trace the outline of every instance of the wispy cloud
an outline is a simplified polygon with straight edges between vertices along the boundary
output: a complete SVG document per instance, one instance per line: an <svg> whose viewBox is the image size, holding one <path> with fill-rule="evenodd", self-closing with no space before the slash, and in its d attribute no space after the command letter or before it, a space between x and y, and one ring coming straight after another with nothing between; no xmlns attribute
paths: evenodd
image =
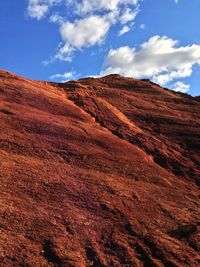
<svg viewBox="0 0 200 267"><path fill-rule="evenodd" d="M56 74L52 75L48 78L50 78L50 80L55 81L64 82L74 79L75 79L79 76L75 73L77 72L71 71L70 72L66 72L62 74Z"/></svg>
<svg viewBox="0 0 200 267"><path fill-rule="evenodd" d="M118 36L120 36L130 31L130 27L128 26L123 26L123 28L119 31Z"/></svg>
<svg viewBox="0 0 200 267"><path fill-rule="evenodd" d="M43 19L46 15L51 7L60 3L63 0L29 0L28 3L27 12L29 17L39 20Z"/></svg>

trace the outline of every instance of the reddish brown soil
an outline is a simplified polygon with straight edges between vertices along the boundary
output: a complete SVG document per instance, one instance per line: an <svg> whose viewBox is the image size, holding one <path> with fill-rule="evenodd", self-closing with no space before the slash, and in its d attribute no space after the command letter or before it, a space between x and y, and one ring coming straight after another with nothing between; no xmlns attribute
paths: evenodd
<svg viewBox="0 0 200 267"><path fill-rule="evenodd" d="M164 267L200 266L199 250L200 246L200 207L198 186L200 173L200 99L166 90L146 80L141 81L113 75L97 79L89 78L63 84L32 81L4 71L0 71L0 250L0 266L17 266L36 267L61 266L68 267L109 266Z"/></svg>

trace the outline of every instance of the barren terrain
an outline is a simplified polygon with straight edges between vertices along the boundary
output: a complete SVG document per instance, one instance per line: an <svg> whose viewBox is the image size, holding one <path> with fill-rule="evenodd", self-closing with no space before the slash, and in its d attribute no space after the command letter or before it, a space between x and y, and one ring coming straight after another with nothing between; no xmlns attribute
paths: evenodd
<svg viewBox="0 0 200 267"><path fill-rule="evenodd" d="M0 266L50 267L55 266L78 267L129 266L144 267L182 267L187 266L196 267L200 265L199 251L200 247L200 204L199 200L200 154L200 99L165 89L147 80L139 80L113 75L102 78L88 78L60 84L30 80L2 70L0 74L0 260Z"/></svg>

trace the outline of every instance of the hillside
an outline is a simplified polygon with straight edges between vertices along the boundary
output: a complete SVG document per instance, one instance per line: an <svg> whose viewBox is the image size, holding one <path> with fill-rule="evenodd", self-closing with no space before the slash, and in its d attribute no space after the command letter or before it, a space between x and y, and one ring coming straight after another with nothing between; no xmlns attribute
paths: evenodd
<svg viewBox="0 0 200 267"><path fill-rule="evenodd" d="M30 267L47 266L81 267L94 266L179 267L200 265L200 232L199 178L200 174L200 104L199 99L165 89L147 80L137 80L116 75L111 75L101 78L87 78L60 84L30 80L2 70L0 74L0 245L0 258L1 266L26 266Z"/></svg>

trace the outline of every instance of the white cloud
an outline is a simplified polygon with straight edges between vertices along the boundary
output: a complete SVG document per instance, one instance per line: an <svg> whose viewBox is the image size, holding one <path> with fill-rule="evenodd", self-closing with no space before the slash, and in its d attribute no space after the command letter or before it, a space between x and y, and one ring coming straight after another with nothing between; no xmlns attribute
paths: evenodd
<svg viewBox="0 0 200 267"><path fill-rule="evenodd" d="M75 1L76 11L81 17L71 22L67 21L68 22L63 23L60 29L61 36L64 44L60 49L55 57L61 60L71 61L73 53L77 50L80 50L84 48L102 44L111 27L116 23L120 23L124 26L118 34L120 36L131 29L126 24L134 20L139 12L138 4L139 0L109 0L111 1L103 0L84 0L80 2ZM129 5L134 6L134 8L130 9ZM103 15L100 11L104 10Z"/></svg>
<svg viewBox="0 0 200 267"><path fill-rule="evenodd" d="M138 6L136 9L126 8L120 18L121 25L122 23L123 25L129 23L127 22L133 21L136 17L139 11L139 10Z"/></svg>
<svg viewBox="0 0 200 267"><path fill-rule="evenodd" d="M110 28L111 23L106 16L102 17L93 15L73 22L66 22L61 25L60 30L61 37L64 44L59 50L55 56L55 58L65 61L72 61L72 55L74 51L83 49L83 48L101 44Z"/></svg>
<svg viewBox="0 0 200 267"><path fill-rule="evenodd" d="M45 16L49 10L52 6L57 4L61 2L63 0L29 0L28 2L28 6L27 10L28 16L32 17L30 18L36 18L34 19L40 20L45 17Z"/></svg>
<svg viewBox="0 0 200 267"><path fill-rule="evenodd" d="M145 29L146 27L146 25L145 24L141 24L140 27L140 29Z"/></svg>
<svg viewBox="0 0 200 267"><path fill-rule="evenodd" d="M117 73L122 75L127 76L138 78L149 78L156 82L160 83L161 85L165 85L168 83L181 78L185 78L191 76L192 72L192 67L196 64L200 64L200 45L182 46L178 46L178 42L165 36L153 36L146 42L141 45L139 49L131 48L127 46L116 49L111 49L106 57L105 62L106 68L102 71L100 75L105 75L113 73Z"/></svg>
<svg viewBox="0 0 200 267"><path fill-rule="evenodd" d="M190 87L191 86L182 82L179 81L177 82L173 85L171 89L177 92L187 93L189 91Z"/></svg>
<svg viewBox="0 0 200 267"><path fill-rule="evenodd" d="M77 3L77 10L78 14L84 14L93 13L97 11L104 10L110 11L117 10L121 4L122 5L124 6L131 5L137 5L139 1L140 0L84 0L80 3Z"/></svg>
<svg viewBox="0 0 200 267"><path fill-rule="evenodd" d="M66 72L62 74L55 74L50 76L49 78L52 80L58 80L60 81L61 79L61 82L65 82L70 80L75 79L76 75L76 73L72 71L70 72Z"/></svg>
<svg viewBox="0 0 200 267"><path fill-rule="evenodd" d="M184 67L186 68L182 68L172 71L174 70L164 73L166 74L161 74L153 77L154 82L159 84L161 85L165 85L174 80L177 79L183 78L190 77L192 73L192 68L189 66Z"/></svg>
<svg viewBox="0 0 200 267"><path fill-rule="evenodd" d="M51 15L49 19L50 22L60 24L58 25L62 25L64 22L64 18L58 14L56 13L52 15Z"/></svg>
<svg viewBox="0 0 200 267"><path fill-rule="evenodd" d="M108 31L110 26L109 21L106 20L105 17L95 16L91 16L80 20L77 20L73 23L69 22L64 23L61 27L60 30L61 36L63 41L68 44L72 47L78 49L80 49L85 46L87 47L101 43L104 37Z"/></svg>
<svg viewBox="0 0 200 267"><path fill-rule="evenodd" d="M72 55L74 51L74 48L72 47L67 43L65 45L60 47L60 44L59 47L61 48L59 48L57 53L56 54L49 62L50 63L54 62L57 59L62 61L66 61L71 62L72 60Z"/></svg>
<svg viewBox="0 0 200 267"><path fill-rule="evenodd" d="M44 19L46 15L49 14L49 21L60 25L60 32L63 43L56 54L54 58L60 60L71 61L74 52L89 47L102 44L112 26L116 24L120 24L124 26L118 35L121 35L130 30L130 26L126 23L133 23L139 11L139 2L143 0L77 0L29 0L28 11L29 16L38 20ZM67 10L65 18L58 13L49 12L50 8L61 3L71 11L71 14L74 19L70 20L67 17ZM52 58L50 61L45 61L46 63L53 62Z"/></svg>
<svg viewBox="0 0 200 267"><path fill-rule="evenodd" d="M28 14L30 17L35 18L38 20L42 19L44 17L48 10L48 6L44 5L30 5L28 9Z"/></svg>
<svg viewBox="0 0 200 267"><path fill-rule="evenodd" d="M130 31L130 27L126 26L122 26L124 27L119 31L118 36L120 36Z"/></svg>

